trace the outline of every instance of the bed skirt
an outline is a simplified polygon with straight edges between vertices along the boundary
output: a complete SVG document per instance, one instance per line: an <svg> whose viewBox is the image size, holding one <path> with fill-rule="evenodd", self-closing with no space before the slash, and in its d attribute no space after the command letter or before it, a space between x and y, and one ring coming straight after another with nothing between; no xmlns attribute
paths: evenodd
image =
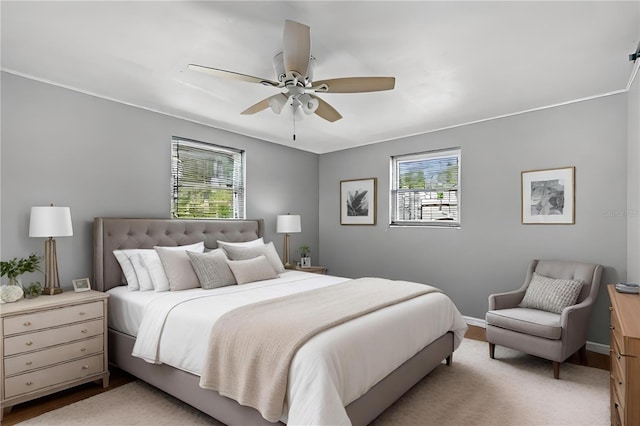
<svg viewBox="0 0 640 426"><path fill-rule="evenodd" d="M200 377L164 364L151 364L131 355L135 341L134 337L109 328L109 362L115 366L154 386L228 425L266 425L283 424L267 422L254 408L242 406L232 399L221 396L216 392L198 387ZM346 411L353 425L366 425L375 419L388 407L431 371L445 360L448 366L451 362L454 344L453 333L447 332L415 355L374 386L365 394L347 406Z"/></svg>

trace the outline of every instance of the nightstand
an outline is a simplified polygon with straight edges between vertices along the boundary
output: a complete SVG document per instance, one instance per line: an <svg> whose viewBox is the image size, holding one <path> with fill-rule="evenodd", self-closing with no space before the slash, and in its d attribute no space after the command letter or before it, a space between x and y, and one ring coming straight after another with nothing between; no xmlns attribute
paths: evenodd
<svg viewBox="0 0 640 426"><path fill-rule="evenodd" d="M12 303L3 304L0 319L2 334L0 349L2 355L0 397L2 413L9 412L12 406L81 384L93 381L102 381L102 387L108 387L109 376L107 353L107 294L95 291L78 292L68 291L58 295L45 295L32 299L25 299Z"/></svg>
<svg viewBox="0 0 640 426"><path fill-rule="evenodd" d="M295 267L295 270L319 274L326 274L327 268L322 266L312 266L310 267Z"/></svg>

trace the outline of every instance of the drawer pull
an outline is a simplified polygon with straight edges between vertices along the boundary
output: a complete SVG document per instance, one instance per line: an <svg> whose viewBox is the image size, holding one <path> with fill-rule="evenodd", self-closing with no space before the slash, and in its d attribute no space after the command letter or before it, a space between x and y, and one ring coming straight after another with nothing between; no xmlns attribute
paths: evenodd
<svg viewBox="0 0 640 426"><path fill-rule="evenodd" d="M31 381L27 381L26 384L28 386L32 385L34 383Z"/></svg>
<svg viewBox="0 0 640 426"><path fill-rule="evenodd" d="M82 368L82 370L88 370L89 368L89 366L87 365L83 365Z"/></svg>
<svg viewBox="0 0 640 426"><path fill-rule="evenodd" d="M29 326L31 325L31 322L28 322L28 321L23 324L23 325L28 327Z"/></svg>
<svg viewBox="0 0 640 426"><path fill-rule="evenodd" d="M86 351L86 348L83 347L79 350L82 352Z"/></svg>
<svg viewBox="0 0 640 426"><path fill-rule="evenodd" d="M31 341L29 341L25 343L26 346L30 346L34 343Z"/></svg>
<svg viewBox="0 0 640 426"><path fill-rule="evenodd" d="M82 333L86 333L89 331L86 329L82 329L81 331Z"/></svg>
<svg viewBox="0 0 640 426"><path fill-rule="evenodd" d="M24 364L28 366L32 365L32 361L29 361Z"/></svg>
<svg viewBox="0 0 640 426"><path fill-rule="evenodd" d="M615 326L609 326L610 331L611 330L615 330Z"/></svg>
<svg viewBox="0 0 640 426"><path fill-rule="evenodd" d="M83 316L84 314L85 316L85 312L81 312L83 311L79 312L79 315Z"/></svg>

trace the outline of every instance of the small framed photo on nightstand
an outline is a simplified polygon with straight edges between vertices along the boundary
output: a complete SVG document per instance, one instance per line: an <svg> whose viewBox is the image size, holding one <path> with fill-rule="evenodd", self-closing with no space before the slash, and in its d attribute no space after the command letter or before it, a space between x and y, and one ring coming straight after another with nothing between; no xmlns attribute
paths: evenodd
<svg viewBox="0 0 640 426"><path fill-rule="evenodd" d="M300 265L302 268L306 268L311 267L311 258L309 257L302 257L300 260Z"/></svg>
<svg viewBox="0 0 640 426"><path fill-rule="evenodd" d="M75 292L80 292L92 290L91 289L89 278L81 278L83 279L78 279L72 280L73 287Z"/></svg>

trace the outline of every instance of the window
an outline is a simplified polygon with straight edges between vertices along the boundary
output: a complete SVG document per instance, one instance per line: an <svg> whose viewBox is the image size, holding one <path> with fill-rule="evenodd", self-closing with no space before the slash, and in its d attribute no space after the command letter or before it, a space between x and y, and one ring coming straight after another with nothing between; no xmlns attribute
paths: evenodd
<svg viewBox="0 0 640 426"><path fill-rule="evenodd" d="M412 226L436 226L459 227L460 223L460 207L459 203L460 185L460 168L461 152L459 148L439 151L434 151L391 157L391 198L390 202L391 210L391 225Z"/></svg>
<svg viewBox="0 0 640 426"><path fill-rule="evenodd" d="M172 179L172 192L171 215L175 218L245 218L245 190L244 151L173 137L172 142L171 167Z"/></svg>

